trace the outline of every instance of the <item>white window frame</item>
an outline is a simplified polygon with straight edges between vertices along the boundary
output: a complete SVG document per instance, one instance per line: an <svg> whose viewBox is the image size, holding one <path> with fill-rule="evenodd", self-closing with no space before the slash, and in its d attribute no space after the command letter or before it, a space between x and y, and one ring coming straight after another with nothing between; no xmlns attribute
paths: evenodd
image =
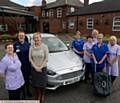
<svg viewBox="0 0 120 103"><path fill-rule="evenodd" d="M54 17L54 11L55 10L51 9L49 11L49 17Z"/></svg>
<svg viewBox="0 0 120 103"><path fill-rule="evenodd" d="M45 10L43 10L42 13L42 17L45 17Z"/></svg>
<svg viewBox="0 0 120 103"><path fill-rule="evenodd" d="M46 13L46 17L49 17L49 12L47 11Z"/></svg>
<svg viewBox="0 0 120 103"><path fill-rule="evenodd" d="M21 29L26 30L26 25L24 24L18 24L18 29L23 28Z"/></svg>
<svg viewBox="0 0 120 103"><path fill-rule="evenodd" d="M62 29L66 29L66 24L65 26L66 22L63 21L62 24Z"/></svg>
<svg viewBox="0 0 120 103"><path fill-rule="evenodd" d="M70 12L72 12L70 13L75 12L75 8L74 7L70 7Z"/></svg>
<svg viewBox="0 0 120 103"><path fill-rule="evenodd" d="M87 18L87 29L93 29L94 23L94 19L92 18Z"/></svg>
<svg viewBox="0 0 120 103"><path fill-rule="evenodd" d="M120 17L120 16L117 16L113 17L113 20L112 31L120 31L120 26L120 24L116 24L116 23L120 23ZM115 27L119 28L119 29L116 29ZM118 18L119 20L115 20Z"/></svg>
<svg viewBox="0 0 120 103"><path fill-rule="evenodd" d="M71 29L75 29L75 21L73 20L69 20L68 23L68 28Z"/></svg>
<svg viewBox="0 0 120 103"><path fill-rule="evenodd" d="M0 31L8 31L8 25L6 24L0 24Z"/></svg>
<svg viewBox="0 0 120 103"><path fill-rule="evenodd" d="M57 8L57 16L58 18L62 17L62 8Z"/></svg>

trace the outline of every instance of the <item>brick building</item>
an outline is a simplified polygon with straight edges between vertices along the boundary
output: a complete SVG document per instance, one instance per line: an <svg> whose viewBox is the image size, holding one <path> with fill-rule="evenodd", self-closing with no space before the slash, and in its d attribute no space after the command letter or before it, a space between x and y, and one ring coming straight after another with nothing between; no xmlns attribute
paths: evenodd
<svg viewBox="0 0 120 103"><path fill-rule="evenodd" d="M92 29L95 28L99 30L101 32L105 34L120 34L120 0L105 0L100 2L99 2L91 4L92 5L87 5L81 8L77 11L73 13L71 13L68 17L68 22L71 21L68 25L69 29L68 27L68 32L76 32L74 31L79 30L83 33L81 34L90 34Z"/></svg>
<svg viewBox="0 0 120 103"><path fill-rule="evenodd" d="M66 32L67 30L67 26L68 28L67 23L68 25L67 20L67 15L69 15L71 13L76 11L77 10L79 9L77 8L83 7L83 3L81 2L79 1L81 0L57 0L54 2L47 4L46 5L46 0L42 0L42 6L34 6L29 9L33 12L34 12L34 16L35 14L38 21L37 26L38 27L37 30L43 32L50 32L54 33L61 32Z"/></svg>
<svg viewBox="0 0 120 103"><path fill-rule="evenodd" d="M16 33L19 28L23 28L26 32L31 32L36 31L33 29L35 29L34 25L34 21L33 17L34 17L33 13L28 11L28 8L26 8L10 1L8 0L0 0L0 34L4 34L6 33L11 34L11 35Z"/></svg>

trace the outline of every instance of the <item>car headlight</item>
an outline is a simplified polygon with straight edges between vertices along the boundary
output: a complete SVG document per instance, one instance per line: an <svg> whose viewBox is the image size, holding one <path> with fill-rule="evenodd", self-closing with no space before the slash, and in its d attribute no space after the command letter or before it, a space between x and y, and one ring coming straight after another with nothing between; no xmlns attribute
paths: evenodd
<svg viewBox="0 0 120 103"><path fill-rule="evenodd" d="M55 72L51 70L47 70L47 74L53 76L57 74Z"/></svg>
<svg viewBox="0 0 120 103"><path fill-rule="evenodd" d="M85 63L83 63L82 68L82 70L85 70Z"/></svg>

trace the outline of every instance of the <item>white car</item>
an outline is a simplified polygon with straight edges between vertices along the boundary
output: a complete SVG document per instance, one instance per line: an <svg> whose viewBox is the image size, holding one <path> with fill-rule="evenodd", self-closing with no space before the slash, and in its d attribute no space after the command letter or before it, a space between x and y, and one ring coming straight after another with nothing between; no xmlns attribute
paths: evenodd
<svg viewBox="0 0 120 103"><path fill-rule="evenodd" d="M84 79L85 66L83 62L80 58L80 57L75 54L74 51L73 51L66 46L63 41L62 41L56 36L52 34L42 33L41 34L43 42L47 45L49 50L49 54L47 66L47 72L48 80L47 89L55 90L57 88L61 86L66 85L72 84L79 81ZM32 42L33 34L26 34L28 38L29 42Z"/></svg>

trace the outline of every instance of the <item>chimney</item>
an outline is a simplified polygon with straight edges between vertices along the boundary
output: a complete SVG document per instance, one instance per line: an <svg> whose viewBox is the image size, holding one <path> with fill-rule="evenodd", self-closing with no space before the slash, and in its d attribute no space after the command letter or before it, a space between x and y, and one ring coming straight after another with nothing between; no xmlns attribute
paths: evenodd
<svg viewBox="0 0 120 103"><path fill-rule="evenodd" d="M84 6L85 6L89 5L89 0L84 0Z"/></svg>
<svg viewBox="0 0 120 103"><path fill-rule="evenodd" d="M42 0L42 7L44 8L46 5L46 0Z"/></svg>

